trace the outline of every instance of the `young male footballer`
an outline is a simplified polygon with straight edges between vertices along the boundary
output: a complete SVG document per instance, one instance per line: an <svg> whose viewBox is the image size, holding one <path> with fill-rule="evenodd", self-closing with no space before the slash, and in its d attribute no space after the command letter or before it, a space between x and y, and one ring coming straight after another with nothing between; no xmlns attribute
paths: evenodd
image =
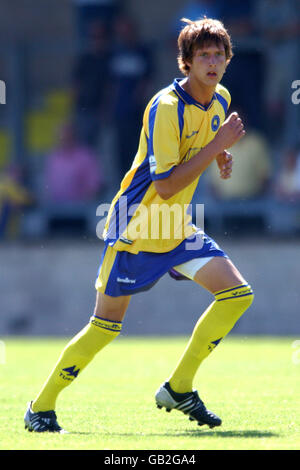
<svg viewBox="0 0 300 470"><path fill-rule="evenodd" d="M178 65L184 76L156 94L147 105L144 115L138 150L131 167L123 179L119 190L112 202L104 231L105 246L96 283L97 294L95 310L89 322L67 345L39 394L28 406L25 416L25 429L38 432L65 432L58 424L55 412L56 400L60 392L75 379L99 351L120 334L125 313L132 295L149 289L168 271L175 278L189 278L213 294L214 300L200 317L185 350L171 374L158 389L155 396L157 406L168 411L176 409L186 414L200 425L206 424L210 427L221 426L221 419L206 408L193 387L193 381L200 364L228 333L253 301L253 290L222 249L201 230L193 225L187 211L200 177L209 165L216 161L223 179L229 178L232 170L232 157L228 151L245 133L242 122L236 111L226 117L231 98L229 93L220 83L232 56L231 40L221 21L205 18L197 21L183 20L186 24L178 36ZM166 230L166 220L159 212L167 208L173 214Z"/></svg>

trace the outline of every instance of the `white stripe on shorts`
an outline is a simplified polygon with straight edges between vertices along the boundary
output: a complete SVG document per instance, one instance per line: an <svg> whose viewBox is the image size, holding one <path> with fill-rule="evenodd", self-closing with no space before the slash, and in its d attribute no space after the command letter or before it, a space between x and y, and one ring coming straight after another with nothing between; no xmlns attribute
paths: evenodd
<svg viewBox="0 0 300 470"><path fill-rule="evenodd" d="M173 267L175 270L192 280L194 279L194 277L198 270L202 268L206 263L210 261L214 257L206 257L204 258L195 258L182 264Z"/></svg>

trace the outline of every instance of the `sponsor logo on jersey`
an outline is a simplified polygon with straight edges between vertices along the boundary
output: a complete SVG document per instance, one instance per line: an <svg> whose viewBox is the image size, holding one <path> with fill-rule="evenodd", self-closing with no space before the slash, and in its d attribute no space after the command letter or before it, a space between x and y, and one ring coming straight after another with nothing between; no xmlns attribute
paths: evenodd
<svg viewBox="0 0 300 470"><path fill-rule="evenodd" d="M193 132L189 135L186 135L186 139L187 137L188 139L192 137L197 134L198 134L199 130L195 131L191 131Z"/></svg>

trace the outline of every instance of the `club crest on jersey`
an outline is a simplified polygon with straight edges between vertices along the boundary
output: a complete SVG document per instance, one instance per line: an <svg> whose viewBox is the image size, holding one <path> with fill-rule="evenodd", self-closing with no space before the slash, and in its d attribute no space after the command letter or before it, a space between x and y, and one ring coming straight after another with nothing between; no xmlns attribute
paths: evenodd
<svg viewBox="0 0 300 470"><path fill-rule="evenodd" d="M220 123L220 117L218 115L214 115L216 116L213 116L211 123L211 127L214 132L216 132L218 130Z"/></svg>

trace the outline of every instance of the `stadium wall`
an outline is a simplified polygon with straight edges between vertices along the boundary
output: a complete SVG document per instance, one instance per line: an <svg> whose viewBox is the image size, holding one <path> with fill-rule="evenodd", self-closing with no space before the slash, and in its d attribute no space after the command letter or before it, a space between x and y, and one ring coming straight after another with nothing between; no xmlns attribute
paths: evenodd
<svg viewBox="0 0 300 470"><path fill-rule="evenodd" d="M46 242L38 244L3 244L0 248L0 296L1 302L0 335L48 335L71 336L85 325L93 311L95 295L94 282L97 272L103 245L101 241L85 240L81 242ZM234 328L233 333L244 335L287 335L296 336L300 334L299 308L299 289L300 267L296 257L299 252L299 241L284 242L252 239L251 241L240 240L238 241L218 240L221 245L227 252L252 286L256 294L254 303ZM122 335L189 335L198 317L212 299L211 295L190 281L175 282L166 274L151 291L134 296L131 300Z"/></svg>

